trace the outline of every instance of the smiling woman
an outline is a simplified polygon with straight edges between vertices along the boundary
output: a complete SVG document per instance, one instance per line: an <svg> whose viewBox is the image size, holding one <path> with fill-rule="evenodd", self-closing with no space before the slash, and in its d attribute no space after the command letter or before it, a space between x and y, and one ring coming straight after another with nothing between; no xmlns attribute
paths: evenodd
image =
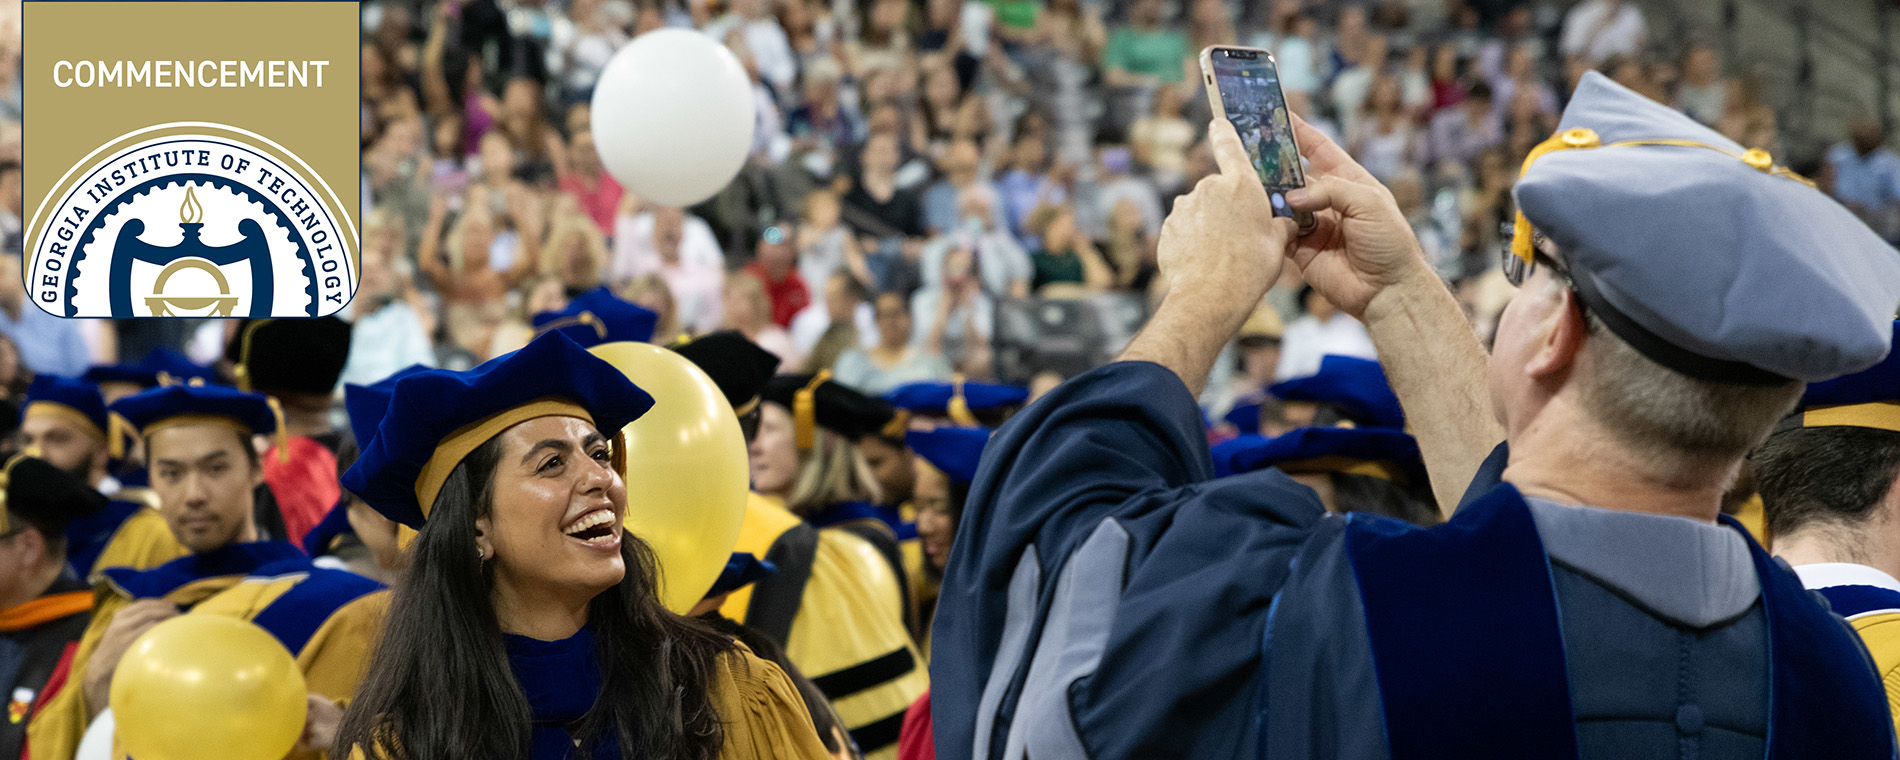
<svg viewBox="0 0 1900 760"><path fill-rule="evenodd" d="M380 645L358 698L346 714L333 744L363 758L509 757L522 758L824 758L806 707L783 672L722 635L667 611L654 593L660 569L646 543L622 530L626 493L615 458L640 452L616 452L608 435L644 413L654 401L615 369L556 332L465 373L433 370L406 376L395 384L389 406L343 483L384 515L418 530L410 570L395 594Z"/></svg>

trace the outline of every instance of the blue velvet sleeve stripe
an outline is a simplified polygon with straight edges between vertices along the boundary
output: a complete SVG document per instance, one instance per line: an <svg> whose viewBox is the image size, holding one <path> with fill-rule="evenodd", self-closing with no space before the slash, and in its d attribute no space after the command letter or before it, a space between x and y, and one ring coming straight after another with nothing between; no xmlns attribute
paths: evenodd
<svg viewBox="0 0 1900 760"><path fill-rule="evenodd" d="M307 559L299 548L282 540L229 545L205 554L188 555L151 569L142 571L129 568L108 568L102 572L108 581L134 599L162 597L186 584L211 577L251 575L266 565L287 560Z"/></svg>
<svg viewBox="0 0 1900 760"><path fill-rule="evenodd" d="M1900 612L1900 592L1875 586L1855 584L1825 587L1816 590L1826 598L1833 612L1850 619L1861 615L1882 612Z"/></svg>
<svg viewBox="0 0 1900 760"><path fill-rule="evenodd" d="M1558 608L1547 559L1529 510L1515 488L1505 485L1460 511L1449 523L1425 530L1400 521L1363 514L1349 515L1346 542L1361 596L1394 760L1494 757L1576 758L1578 750Z"/></svg>
<svg viewBox="0 0 1900 760"><path fill-rule="evenodd" d="M252 618L252 622L270 632L293 653L300 653L319 628L341 607L361 597L381 589L381 583L349 572L311 567L305 559L302 572L308 573L291 588ZM272 570L297 571L292 562L264 568L265 574Z"/></svg>

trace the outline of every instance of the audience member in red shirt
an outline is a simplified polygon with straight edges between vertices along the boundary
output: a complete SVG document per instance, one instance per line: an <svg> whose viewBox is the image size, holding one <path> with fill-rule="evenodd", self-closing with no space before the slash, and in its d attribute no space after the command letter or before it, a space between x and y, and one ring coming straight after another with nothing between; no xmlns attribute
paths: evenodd
<svg viewBox="0 0 1900 760"><path fill-rule="evenodd" d="M584 131L574 134L569 152L569 161L573 170L558 179L560 189L574 195L579 201L581 209L600 229L603 235L612 236L616 210L624 194L623 189L612 176L603 169L591 132Z"/></svg>
<svg viewBox="0 0 1900 760"><path fill-rule="evenodd" d="M785 224L766 228L757 247L757 257L743 270L757 277L764 287L771 303L771 320L781 327L789 327L792 319L811 302L811 295L807 284L796 269L797 257L794 230Z"/></svg>

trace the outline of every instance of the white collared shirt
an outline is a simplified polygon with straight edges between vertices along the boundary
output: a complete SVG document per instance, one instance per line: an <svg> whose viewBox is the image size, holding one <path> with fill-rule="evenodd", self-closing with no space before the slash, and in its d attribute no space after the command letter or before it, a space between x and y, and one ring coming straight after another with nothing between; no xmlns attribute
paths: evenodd
<svg viewBox="0 0 1900 760"><path fill-rule="evenodd" d="M1836 586L1855 585L1873 586L1900 592L1900 581L1882 571L1869 566L1852 563L1816 563L1792 567L1806 589L1818 589Z"/></svg>

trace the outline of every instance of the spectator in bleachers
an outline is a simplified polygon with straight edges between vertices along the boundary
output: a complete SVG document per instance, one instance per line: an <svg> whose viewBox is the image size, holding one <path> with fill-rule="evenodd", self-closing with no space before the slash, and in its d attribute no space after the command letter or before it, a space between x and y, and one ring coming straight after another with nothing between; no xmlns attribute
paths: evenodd
<svg viewBox="0 0 1900 760"><path fill-rule="evenodd" d="M678 327L694 331L711 331L720 323L721 290L725 274L724 256L710 228L703 220L674 207L656 207L636 215L624 213L618 218L614 237L613 280L618 282L648 274L658 274L668 285L677 306Z"/></svg>
<svg viewBox="0 0 1900 760"><path fill-rule="evenodd" d="M422 300L414 290L412 279L398 270L403 236L400 224L389 210L379 208L366 218L362 227L361 270L357 292L348 309L352 324L352 341L340 382L364 385L376 382L411 364L435 365L436 360L430 337L433 318L424 319L425 310L415 307Z"/></svg>
<svg viewBox="0 0 1900 760"><path fill-rule="evenodd" d="M1695 44L1684 53L1680 81L1677 87L1675 106L1699 122L1716 127L1728 110L1727 104L1731 83L1722 74L1721 61L1715 49L1707 44Z"/></svg>
<svg viewBox="0 0 1900 760"><path fill-rule="evenodd" d="M1045 297L1062 293L1073 294L1079 290L1094 292L1106 291L1114 286L1114 274L1090 240L1077 231L1074 210L1067 206L1043 206L1031 215L1029 226L1034 236L1041 244L1031 258L1034 271L1031 288Z"/></svg>
<svg viewBox="0 0 1900 760"><path fill-rule="evenodd" d="M1641 10L1628 0L1584 0L1571 8L1565 16L1560 51L1567 57L1575 57L1595 65L1613 56L1638 54L1647 42L1647 29Z"/></svg>
<svg viewBox="0 0 1900 760"><path fill-rule="evenodd" d="M1348 132L1348 149L1370 173L1384 182L1397 176L1407 167L1421 163L1426 150L1424 138L1403 102L1400 82L1392 75L1382 75L1374 80L1359 111L1355 127Z"/></svg>
<svg viewBox="0 0 1900 760"><path fill-rule="evenodd" d="M993 226L994 213L985 194L972 191L961 198L962 218L957 226L934 238L923 246L919 269L922 288L919 298L927 297L929 291L943 287L946 280L947 258L955 252L967 255L978 274L980 287L991 296L1024 298L1029 292L1029 282L1033 275L1028 253L1007 230Z"/></svg>
<svg viewBox="0 0 1900 760"><path fill-rule="evenodd" d="M1850 139L1832 146L1826 156L1831 194L1890 242L1900 236L1900 156L1886 145L1887 137L1879 122L1872 117L1864 116L1855 121L1850 128Z"/></svg>
<svg viewBox="0 0 1900 760"><path fill-rule="evenodd" d="M521 285L538 262L538 242L541 232L537 203L518 193L504 203L513 204L526 232L508 241L500 240L498 214L492 210L491 199L500 200L492 191L473 187L464 204L464 210L439 244L447 214L447 198L438 194L432 201L417 264L442 298L444 322L452 345L480 359L491 355L490 347L495 331L508 316L508 293ZM496 248L506 249L509 260L506 265L490 259Z"/></svg>
<svg viewBox="0 0 1900 760"><path fill-rule="evenodd" d="M1355 134L1362 109L1376 79L1385 70L1388 54L1388 40L1384 35L1368 34L1360 46L1357 58L1333 79L1329 95L1335 117L1341 131L1348 136Z"/></svg>
<svg viewBox="0 0 1900 760"><path fill-rule="evenodd" d="M844 352L854 347L867 348L875 345L876 331L874 309L868 302L868 294L863 284L848 272L838 271L824 281L822 296L795 317L791 326L794 348L807 357L802 371L813 372L831 367Z"/></svg>
<svg viewBox="0 0 1900 760"><path fill-rule="evenodd" d="M781 358L782 366L799 366L802 359L789 334L783 327L774 323L771 317L772 304L766 286L751 269L731 274L727 279L724 288L723 322L720 329L736 330L748 339Z"/></svg>
<svg viewBox="0 0 1900 760"><path fill-rule="evenodd" d="M877 336L876 346L866 349L854 346L842 352L833 368L834 377L837 382L869 395L880 395L900 385L917 382L949 379L953 370L941 350L943 323L947 316L946 309L939 308L935 321L921 340L913 340L911 308L902 292L885 292L874 301Z"/></svg>
<svg viewBox="0 0 1900 760"><path fill-rule="evenodd" d="M1503 141L1500 121L1493 107L1491 88L1482 81L1472 81L1464 92L1456 106L1443 109L1431 119L1428 151L1429 165L1460 167L1471 164L1486 149Z"/></svg>
<svg viewBox="0 0 1900 760"><path fill-rule="evenodd" d="M1303 315L1286 326L1275 378L1281 380L1310 376L1319 371L1322 358L1328 355L1337 355L1376 359L1376 352L1364 325L1358 320L1339 310L1319 292L1308 286L1300 291L1298 302Z"/></svg>
<svg viewBox="0 0 1900 760"><path fill-rule="evenodd" d="M1129 131L1129 141L1137 161L1150 169L1157 185L1169 189L1185 187L1187 156L1189 149L1195 144L1202 129L1183 117L1184 90L1181 86L1160 87L1154 95L1152 112L1132 124Z"/></svg>
<svg viewBox="0 0 1900 760"><path fill-rule="evenodd" d="M571 138L570 171L558 179L561 191L573 195L579 202L581 208L604 236L614 230L614 214L624 195L623 187L602 167L591 131L577 131Z"/></svg>
<svg viewBox="0 0 1900 760"><path fill-rule="evenodd" d="M766 314L771 322L782 328L788 328L796 314L808 306L812 299L808 282L802 276L798 268L797 230L788 223L767 228L758 240L755 259L743 269L756 277L769 299L770 304Z"/></svg>
<svg viewBox="0 0 1900 760"><path fill-rule="evenodd" d="M555 198L554 220L546 242L542 247L538 272L541 277L557 280L566 294L572 296L597 288L606 281L609 267L609 254L604 236L593 220L583 212L575 196L563 194Z"/></svg>
<svg viewBox="0 0 1900 760"><path fill-rule="evenodd" d="M1159 0L1134 0L1129 12L1127 24L1113 29L1108 36L1103 52L1104 81L1111 86L1151 90L1162 85L1180 83L1183 78L1183 62L1196 53L1190 49L1188 37L1180 31L1163 25L1163 3Z"/></svg>
<svg viewBox="0 0 1900 760"><path fill-rule="evenodd" d="M80 333L80 322L51 315L27 300L21 269L22 257L18 250L0 252L0 333L11 339L17 349L20 363L31 373L76 377L84 373L93 362Z"/></svg>

